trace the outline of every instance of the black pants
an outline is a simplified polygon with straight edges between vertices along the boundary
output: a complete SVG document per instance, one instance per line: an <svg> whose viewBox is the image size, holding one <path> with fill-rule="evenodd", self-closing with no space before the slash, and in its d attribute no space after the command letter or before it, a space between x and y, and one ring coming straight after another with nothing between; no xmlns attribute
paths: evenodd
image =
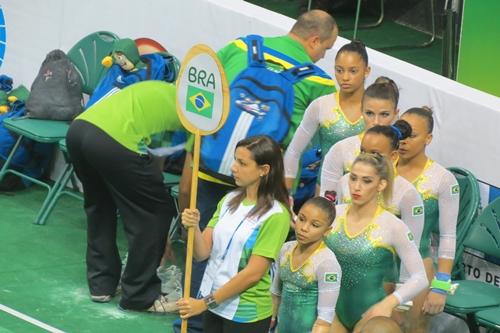
<svg viewBox="0 0 500 333"><path fill-rule="evenodd" d="M164 188L161 170L150 155L140 155L127 149L97 127L85 121L76 120L71 125L67 135L67 143L68 151L76 172L82 183L84 191L84 206L88 221L87 244L87 278L91 295L113 295L120 279L121 262L116 242L117 224L117 210L122 218L128 243L128 260L122 279L122 297L119 305L126 309L142 310L151 306L160 293L161 283L155 272L162 256L170 223L175 211L172 199Z"/></svg>
<svg viewBox="0 0 500 333"><path fill-rule="evenodd" d="M268 333L270 327L271 317L258 321L250 323L240 323L225 319L209 311L205 311L203 319L204 327L204 333Z"/></svg>

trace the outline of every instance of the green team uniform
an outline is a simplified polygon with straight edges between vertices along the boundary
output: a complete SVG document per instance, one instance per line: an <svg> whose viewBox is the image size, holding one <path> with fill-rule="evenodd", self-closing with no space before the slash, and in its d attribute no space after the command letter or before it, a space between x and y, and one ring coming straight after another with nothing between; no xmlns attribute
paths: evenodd
<svg viewBox="0 0 500 333"><path fill-rule="evenodd" d="M332 232L325 238L325 243L335 254L340 264L342 271L341 287L336 309L337 318L350 331L354 328L364 312L387 296L383 287L384 278L387 274L387 269L393 269L394 256L398 254L410 276L393 294L401 303L411 300L428 285L424 266L411 232L403 222L393 215L379 206L371 222L356 234L349 234L347 227L347 213L350 205L337 205L337 216L332 227Z"/></svg>
<svg viewBox="0 0 500 333"><path fill-rule="evenodd" d="M421 196L424 203L425 221L420 246L422 250L422 257L427 258L431 256L430 252L431 234L435 233L439 235L439 242L438 257L446 259L454 259L456 246L456 228L458 217L460 193L459 186L456 179L452 173L439 164L429 158L421 174L415 180L413 184Z"/></svg>
<svg viewBox="0 0 500 333"><path fill-rule="evenodd" d="M228 205L235 192L231 192L220 201L214 215L206 227L213 228L213 241L212 250L200 288L200 296L206 296L220 288L247 266L252 255L257 255L275 260L278 255L288 233L290 216L288 212L279 202L275 201L273 205L266 213L259 217L254 216L248 217L249 213L255 204L244 200L235 211L231 211ZM237 295L223 302L214 309L208 310L219 316L229 320L241 323L248 323L266 319L272 315L272 299L269 291L271 282L269 274L265 274L257 284Z"/></svg>
<svg viewBox="0 0 500 333"><path fill-rule="evenodd" d="M332 251L322 242L316 250L298 267L293 267L292 261L293 253L297 245L297 241L292 241L284 244L277 265L277 269L273 280L272 293L281 297L278 318L278 332L295 333L303 333L311 331L316 320L320 319L328 323L333 321L337 301L340 288L341 274L341 268Z"/></svg>
<svg viewBox="0 0 500 333"><path fill-rule="evenodd" d="M289 178L294 178L298 175L299 162L305 149L310 145L311 140L318 135L321 150L324 156L328 152L333 145L346 138L362 133L365 127L364 119L361 117L354 122L348 120L340 107L339 98L339 94L335 93L319 97L313 101L306 109L304 116L287 149L284 156L285 172L285 176Z"/></svg>
<svg viewBox="0 0 500 333"><path fill-rule="evenodd" d="M313 100L321 96L332 93L336 91L334 81L327 74L320 76L314 75L306 78L298 82L294 85L294 109L288 134L283 143L287 146L303 117L306 108ZM290 68L298 64L307 63L311 63L312 61L303 46L297 41L288 36L281 36L277 37L264 37L264 46L273 50L264 51L264 58L268 61L273 61L267 64L274 70L279 71ZM232 42L217 52L217 54L224 68L228 82L231 84L237 75L248 66L248 60L247 47L244 41L238 39Z"/></svg>
<svg viewBox="0 0 500 333"><path fill-rule="evenodd" d="M160 81L144 81L129 86L119 92L95 104L76 118L92 123L128 149L141 154L146 154L146 147L151 143L151 136L167 131L174 131L182 128L176 109L176 89L175 85Z"/></svg>

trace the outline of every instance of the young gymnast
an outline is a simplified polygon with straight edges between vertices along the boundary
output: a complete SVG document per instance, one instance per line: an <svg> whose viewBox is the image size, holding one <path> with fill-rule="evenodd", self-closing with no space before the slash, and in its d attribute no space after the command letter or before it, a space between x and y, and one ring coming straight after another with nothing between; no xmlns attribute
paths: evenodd
<svg viewBox="0 0 500 333"><path fill-rule="evenodd" d="M362 111L366 127L368 129L376 125L390 125L397 119L398 113L397 107L399 96L399 92L397 86L391 79L384 77L379 77L375 82L367 88L363 96ZM333 145L324 157L322 171L321 169L320 193L327 191L337 191L338 182L343 175L350 171L351 164L360 151L360 144L364 133L344 139Z"/></svg>
<svg viewBox="0 0 500 333"><path fill-rule="evenodd" d="M354 41L341 47L337 53L335 60L335 76L340 88L338 92L323 96L314 100L306 110L303 118L284 156L285 172L287 187L291 189L298 172L300 160L304 151L318 131L319 144L324 155L337 141L361 133L364 129L364 122L361 110L362 100L365 88L365 81L370 72L366 47L360 41Z"/></svg>
<svg viewBox="0 0 500 333"><path fill-rule="evenodd" d="M341 288L336 308L336 316L329 332L334 333L353 331L358 332L365 322L373 317L380 316L390 317L394 308L400 304L409 301L428 286L423 263L409 228L400 220L381 206L378 198L382 195L385 206L391 199L393 184L393 165L383 155L362 153L354 160L349 179L349 188L352 200L351 204L337 206L337 216L330 232L325 241L328 247L335 253L342 270ZM387 296L383 286L387 267L392 267L395 255L399 256L410 277L393 293Z"/></svg>
<svg viewBox="0 0 500 333"><path fill-rule="evenodd" d="M456 237L456 228L459 206L459 186L453 174L427 156L425 150L432 140L432 133L434 124L432 110L426 107L422 108L411 108L404 113L402 118L410 124L413 130L410 137L402 141L399 151L400 157L397 167L397 172L415 185L423 200L425 209L425 223L420 246L429 281L432 281L430 291L425 293L416 303L417 307L412 312L412 332L428 332L429 315L436 314L443 311L446 300L446 296L451 285L451 272L455 255ZM430 251L430 244L431 232L439 233L439 241L437 273L434 274L433 262Z"/></svg>
<svg viewBox="0 0 500 333"><path fill-rule="evenodd" d="M408 181L397 174L394 178L394 182L392 198L388 205L384 208L392 213L402 220L408 226L414 237L416 245L420 244L421 236L424 224L424 208L422 199L414 186ZM394 165L399 159L398 149L400 145L400 141L410 137L412 129L409 124L403 120L397 120L394 125L386 126L377 125L367 130L362 140L360 150L366 153L378 153L390 160ZM349 190L349 174L345 174L340 180L337 193L337 201L342 204L347 204L353 202Z"/></svg>
<svg viewBox="0 0 500 333"><path fill-rule="evenodd" d="M283 247L276 265L277 269L274 277L271 291L273 295L273 317L272 324L278 317L277 332L286 333L298 333L311 332L315 333L328 332L333 319L340 287L341 275L341 269L333 252L326 247L323 238L331 229L331 225L335 217L335 207L333 202L323 197L314 197L306 202L301 208L297 216L295 227L296 241L286 242Z"/></svg>

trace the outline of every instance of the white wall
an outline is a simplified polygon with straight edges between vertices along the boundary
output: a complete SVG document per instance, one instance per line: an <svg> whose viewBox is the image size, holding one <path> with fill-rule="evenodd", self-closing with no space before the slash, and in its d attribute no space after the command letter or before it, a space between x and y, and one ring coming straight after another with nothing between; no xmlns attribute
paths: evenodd
<svg viewBox="0 0 500 333"><path fill-rule="evenodd" d="M267 35L278 35L286 33L293 24L293 20L240 0L144 0L138 1L124 0L120 1L98 0L73 1L57 0L2 0L2 5L6 21L7 37L7 51L0 72L12 76L16 85L21 83L30 86L46 54L52 49L59 48L66 51L83 36L98 30L109 30L122 37L151 37L164 45L181 59L193 44L204 43L217 50L233 38L251 33ZM430 152L432 157L446 166L461 166L470 170L482 181L500 187L500 98L494 97L373 50L368 50L372 71L368 84L381 74L392 77L401 88L400 110L404 111L409 107L427 105L432 106L435 112L436 126ZM332 75L334 54L347 40L339 38L334 48L319 65Z"/></svg>

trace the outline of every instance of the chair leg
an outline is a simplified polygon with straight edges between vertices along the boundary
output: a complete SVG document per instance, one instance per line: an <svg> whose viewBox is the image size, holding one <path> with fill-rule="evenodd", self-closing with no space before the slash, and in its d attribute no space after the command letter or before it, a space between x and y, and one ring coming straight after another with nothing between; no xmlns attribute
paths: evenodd
<svg viewBox="0 0 500 333"><path fill-rule="evenodd" d="M174 202L175 208L177 215L172 219L170 227L168 233L168 238L171 242L172 241L174 236L177 232L180 226L181 221L180 218L180 209L177 197L172 195L172 196Z"/></svg>
<svg viewBox="0 0 500 333"><path fill-rule="evenodd" d="M436 36L435 12L434 8L435 0L429 0L430 4L431 20L431 30L432 30L430 39L420 44L412 45L401 45L389 46L377 48L377 50L383 51L390 50L398 49L415 48L424 48L429 46L433 44L435 40Z"/></svg>
<svg viewBox="0 0 500 333"><path fill-rule="evenodd" d="M178 215L172 219L170 227L168 233L168 240L173 241L176 239L174 238L180 227L180 215Z"/></svg>
<svg viewBox="0 0 500 333"><path fill-rule="evenodd" d="M34 224L40 225L44 225L58 198L66 186L73 171L73 168L71 164L67 164L65 168L57 180L45 199L39 212L35 219Z"/></svg>
<svg viewBox="0 0 500 333"><path fill-rule="evenodd" d="M376 22L360 25L359 24L359 28L371 28L378 27L383 21L385 13L384 6L384 0L380 0L380 15Z"/></svg>
<svg viewBox="0 0 500 333"><path fill-rule="evenodd" d="M80 188L78 182L76 174L74 171L74 167L72 165L71 170L71 171L69 175L69 180L71 181L72 189L70 190L65 190L67 186L68 181L66 181L66 184L60 192L59 196L63 194L66 194L75 198L76 199L80 200L84 200L83 196L80 192ZM65 160L67 164L71 164L71 160L70 160L68 155L67 152L63 152L65 159Z"/></svg>
<svg viewBox="0 0 500 333"><path fill-rule="evenodd" d="M479 330L478 325L476 321L475 314L473 313L471 313L466 315L466 322L470 333L479 333Z"/></svg>
<svg viewBox="0 0 500 333"><path fill-rule="evenodd" d="M425 47L429 46L435 41L436 33L435 14L434 4L434 0L430 0L431 20L431 27L432 31L431 38L427 41L421 44L417 47Z"/></svg>
<svg viewBox="0 0 500 333"><path fill-rule="evenodd" d="M76 174L73 172L72 172L70 180L71 180L71 182L73 190L78 191L79 188L77 178L76 179Z"/></svg>
<svg viewBox="0 0 500 333"><path fill-rule="evenodd" d="M50 192L51 188L49 184L32 177L28 175L13 169L10 169L9 167L14 156L24 136L20 135L17 140L10 152L0 171L0 181L2 180L6 173L14 174L24 179L26 179L34 183L44 187Z"/></svg>
<svg viewBox="0 0 500 333"><path fill-rule="evenodd" d="M360 10L361 4L361 0L357 0L357 5L356 9L355 22L353 36L353 40L356 40L358 27L359 22Z"/></svg>
<svg viewBox="0 0 500 333"><path fill-rule="evenodd" d="M20 135L17 140L10 152L1 169L0 170L0 181L1 181L7 172L9 166L11 161L13 158L22 140L23 136L21 135Z"/></svg>
<svg viewBox="0 0 500 333"><path fill-rule="evenodd" d="M355 22L353 32L353 40L356 40L358 30L360 29L367 28L371 28L378 27L383 21L385 15L384 4L384 0L380 0L380 14L378 19L374 22L361 25L359 23L361 0L357 0L357 5L356 9ZM345 30L347 29L342 29Z"/></svg>

